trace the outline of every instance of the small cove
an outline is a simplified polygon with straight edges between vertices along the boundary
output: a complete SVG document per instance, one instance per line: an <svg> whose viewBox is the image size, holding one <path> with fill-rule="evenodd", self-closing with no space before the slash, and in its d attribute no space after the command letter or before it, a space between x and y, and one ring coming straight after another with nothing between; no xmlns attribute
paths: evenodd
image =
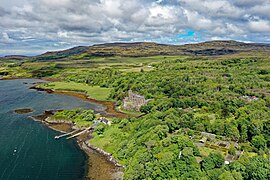
<svg viewBox="0 0 270 180"><path fill-rule="evenodd" d="M47 94L49 93L28 89L33 85L32 83L41 81L40 80L26 79L22 79L18 80L14 80L0 81L0 158L0 179L84 179L87 168L87 155L80 149L75 140L68 140L63 139L58 141L54 140L54 135L59 135L60 133L50 129L41 123L33 121L28 117L30 116L42 114L45 110L58 109L72 109L76 108L91 109L100 112L105 110L104 106L94 103L84 101L75 97L56 94ZM18 114L13 111L16 109L22 109L28 108L34 111L26 114Z"/></svg>

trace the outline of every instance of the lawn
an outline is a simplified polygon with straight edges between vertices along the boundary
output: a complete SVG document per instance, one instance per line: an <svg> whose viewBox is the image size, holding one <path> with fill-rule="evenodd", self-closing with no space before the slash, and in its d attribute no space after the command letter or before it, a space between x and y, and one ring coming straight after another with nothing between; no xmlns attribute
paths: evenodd
<svg viewBox="0 0 270 180"><path fill-rule="evenodd" d="M93 138L89 140L90 144L102 149L107 152L112 153L112 154L116 159L118 155L114 154L119 146L120 142L128 138L129 134L125 132L122 132L121 129L119 129L118 125L112 124L114 125L108 126L107 125L106 129L102 135L98 135L95 131L93 134ZM128 162L122 161L118 159L118 162L121 164L125 164Z"/></svg>
<svg viewBox="0 0 270 180"><path fill-rule="evenodd" d="M98 100L108 100L109 95L111 90L111 88L104 88L97 86L90 86L86 84L81 83L69 82L52 82L47 84L41 85L38 87L45 88L50 88L56 90L64 90L75 91L84 92L91 98Z"/></svg>
<svg viewBox="0 0 270 180"><path fill-rule="evenodd" d="M90 141L91 144L102 149L106 150L106 151L111 153L114 152L115 148L112 143L113 139L113 134L117 133L119 130L117 126L112 125L112 126L107 128L107 129L102 136L101 134L100 136L95 133L94 132L93 137Z"/></svg>
<svg viewBox="0 0 270 180"><path fill-rule="evenodd" d="M216 150L209 148L205 147L201 147L199 148L201 156L201 157L205 157L209 155L211 152L215 152L220 153L218 152L222 153L224 152Z"/></svg>

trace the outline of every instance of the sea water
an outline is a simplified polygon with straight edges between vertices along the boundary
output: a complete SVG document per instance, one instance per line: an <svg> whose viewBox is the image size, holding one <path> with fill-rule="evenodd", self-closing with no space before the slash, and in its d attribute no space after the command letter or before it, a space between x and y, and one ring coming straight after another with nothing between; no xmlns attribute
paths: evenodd
<svg viewBox="0 0 270 180"><path fill-rule="evenodd" d="M41 123L31 120L29 116L42 114L45 110L64 109L72 109L76 108L91 109L100 111L104 108L100 105L83 101L75 97L53 94L29 89L34 83L41 80L25 79L13 80L0 81L0 179L7 180L27 179L50 180L56 180L61 179L65 180L72 179L83 179L86 171L86 162L87 158L85 154L78 146L75 140L67 140L64 138L57 140L53 137L60 134L60 133L50 129ZM23 114L15 114L14 109L28 108L33 109L33 113Z"/></svg>

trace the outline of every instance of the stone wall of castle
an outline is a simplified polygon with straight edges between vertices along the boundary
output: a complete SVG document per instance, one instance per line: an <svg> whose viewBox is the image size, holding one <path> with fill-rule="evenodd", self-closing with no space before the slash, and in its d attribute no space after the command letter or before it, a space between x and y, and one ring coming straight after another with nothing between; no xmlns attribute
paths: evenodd
<svg viewBox="0 0 270 180"><path fill-rule="evenodd" d="M141 106L146 105L148 102L149 101L144 98L146 97L133 93L130 89L128 92L128 97L125 98L123 102L124 102L124 109L128 110L132 110L139 111Z"/></svg>

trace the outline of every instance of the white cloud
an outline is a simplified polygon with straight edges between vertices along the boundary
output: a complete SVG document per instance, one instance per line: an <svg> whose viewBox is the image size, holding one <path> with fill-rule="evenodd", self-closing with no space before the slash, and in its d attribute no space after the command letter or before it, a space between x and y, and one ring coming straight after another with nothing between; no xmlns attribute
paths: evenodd
<svg viewBox="0 0 270 180"><path fill-rule="evenodd" d="M213 17L221 17L234 18L238 18L242 13L244 11L239 8L230 3L230 1L226 0L214 0L216 1L210 0L180 0L181 3L183 3L183 6L190 10L192 10L198 12L198 13Z"/></svg>
<svg viewBox="0 0 270 180"><path fill-rule="evenodd" d="M57 34L59 38L68 38L68 33L66 32L58 31L58 33Z"/></svg>
<svg viewBox="0 0 270 180"><path fill-rule="evenodd" d="M261 5L257 5L251 8L250 11L251 13L259 15L263 17L267 17L270 18L270 0L269 2Z"/></svg>
<svg viewBox="0 0 270 180"><path fill-rule="evenodd" d="M236 34L240 35L246 32L241 28L236 25L229 23L224 23L226 24L221 24L217 27L215 29L214 28L212 32L217 35L218 34L222 35L225 34Z"/></svg>
<svg viewBox="0 0 270 180"><path fill-rule="evenodd" d="M68 7L72 5L72 0L41 0L42 3L48 7L56 8L63 7Z"/></svg>
<svg viewBox="0 0 270 180"><path fill-rule="evenodd" d="M4 32L2 32L2 34L0 36L0 42L5 43L3 44L7 44L15 42L15 40L9 37L8 33Z"/></svg>
<svg viewBox="0 0 270 180"><path fill-rule="evenodd" d="M253 7L259 4L264 4L268 2L270 0L231 0L231 2L238 6L242 8L245 7L249 8L252 7Z"/></svg>
<svg viewBox="0 0 270 180"><path fill-rule="evenodd" d="M65 48L69 46L82 45L120 41L156 41L162 43L187 43L182 39L176 38L178 34L184 33L187 31L194 31L199 36L194 36L193 39L187 39L188 42L209 40L218 38L231 39L229 38L245 41L270 42L270 34L270 12L270 0L260 0L256 1L250 0L160 0L57 0L1 0L0 9L0 48L8 48L5 43L15 44L11 48L17 47L23 49L47 49Z"/></svg>
<svg viewBox="0 0 270 180"><path fill-rule="evenodd" d="M212 29L215 24L212 21L212 20L205 17L201 15L197 12L195 11L191 11L186 9L185 8L184 13L187 19L187 22L186 22L188 26L197 30L208 29Z"/></svg>
<svg viewBox="0 0 270 180"><path fill-rule="evenodd" d="M249 25L250 30L253 32L269 32L270 34L270 22L265 20L259 20L253 21L254 20L250 21L248 25Z"/></svg>

